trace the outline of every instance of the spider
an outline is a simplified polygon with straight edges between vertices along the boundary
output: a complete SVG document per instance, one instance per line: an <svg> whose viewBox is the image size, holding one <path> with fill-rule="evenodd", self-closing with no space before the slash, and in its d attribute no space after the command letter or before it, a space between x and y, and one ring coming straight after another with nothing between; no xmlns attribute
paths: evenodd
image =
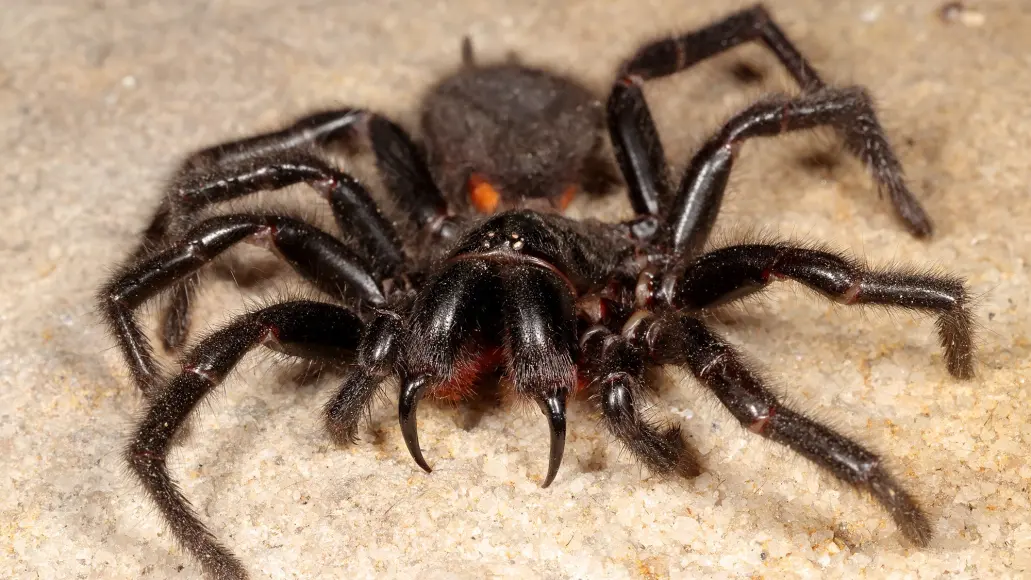
<svg viewBox="0 0 1031 580"><path fill-rule="evenodd" d="M744 141L823 126L832 127L872 174L911 234L927 237L932 223L910 191L865 89L829 87L759 4L690 33L645 43L619 70L605 103L568 76L510 61L478 64L468 38L462 45L462 65L430 89L422 105L420 146L397 124L369 109L345 108L305 116L282 130L212 147L185 158L137 248L98 293L101 310L147 403L124 457L177 539L215 579L246 578L245 567L202 523L166 470L167 453L198 403L217 386L249 350L261 346L296 357L351 365L342 385L325 406L325 425L334 442L350 445L382 382L399 378L398 413L403 440L417 465L430 472L418 439L417 408L423 397L460 400L476 392L485 376L500 369L512 394L538 404L551 429L549 461L543 488L555 481L564 453L567 399L581 394L594 403L604 425L633 456L657 474L690 477L700 474L700 462L678 426L655 423L641 413L651 389L645 371L663 365L683 366L750 431L787 446L882 504L907 540L924 547L933 529L922 508L869 449L780 402L738 351L706 325L705 313L787 278L845 305L873 304L934 313L948 371L957 378L973 377L971 317L967 290L957 277L900 270L872 270L839 253L782 242L747 243L705 251L735 159ZM798 96L768 96L733 116L694 154L676 188L641 87L647 80L671 75L733 47L753 40L767 46L802 88ZM250 311L204 337L180 358L181 372L164 377L134 311L160 293L171 298L161 325L161 340L169 351L182 350L189 324L189 305L199 269L244 240L266 246L329 298L286 301ZM343 239L281 212L209 212L230 199L304 183L328 201ZM571 219L560 214L576 191L603 192L622 176L636 218L618 223ZM388 199L408 217L396 225L382 213L370 190L332 164L330 153L370 148ZM606 125L616 163L607 157Z"/></svg>

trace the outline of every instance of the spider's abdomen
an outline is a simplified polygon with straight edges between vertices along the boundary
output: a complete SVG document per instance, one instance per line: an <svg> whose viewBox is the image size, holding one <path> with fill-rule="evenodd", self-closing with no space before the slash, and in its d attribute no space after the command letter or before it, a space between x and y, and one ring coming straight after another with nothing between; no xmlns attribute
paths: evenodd
<svg viewBox="0 0 1031 580"><path fill-rule="evenodd" d="M518 64L508 63L488 66L467 65L433 87L423 101L422 129L433 171L444 192L456 202L467 206L470 179L486 181L499 193L503 207L515 207L523 198L543 198L558 199L571 187L580 183L585 162L599 144L603 118L600 104L590 91L572 79Z"/></svg>

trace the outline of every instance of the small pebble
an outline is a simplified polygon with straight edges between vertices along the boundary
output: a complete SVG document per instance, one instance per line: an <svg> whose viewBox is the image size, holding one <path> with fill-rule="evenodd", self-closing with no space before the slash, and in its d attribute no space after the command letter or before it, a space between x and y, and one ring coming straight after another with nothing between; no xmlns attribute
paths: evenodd
<svg viewBox="0 0 1031 580"><path fill-rule="evenodd" d="M984 25L986 19L984 14L967 6L962 2L948 2L939 9L939 16L943 21L951 23L958 23L968 27L979 27Z"/></svg>

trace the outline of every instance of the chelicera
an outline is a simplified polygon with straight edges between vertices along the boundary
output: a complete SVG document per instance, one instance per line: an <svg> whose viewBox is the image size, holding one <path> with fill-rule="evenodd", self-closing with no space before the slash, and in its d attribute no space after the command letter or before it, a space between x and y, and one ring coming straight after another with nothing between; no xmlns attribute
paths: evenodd
<svg viewBox="0 0 1031 580"><path fill-rule="evenodd" d="M422 397L461 399L475 392L485 376L499 369L511 394L537 403L550 426L550 453L544 488L555 480L564 454L567 400L579 395L595 403L604 426L640 461L655 473L690 477L700 473L699 460L677 426L655 424L643 416L648 368L670 364L686 369L749 430L794 449L844 482L870 493L893 518L905 538L920 546L928 544L933 528L914 498L887 472L876 453L780 402L738 352L703 321L707 310L761 290L774 280L791 279L845 305L872 304L934 313L948 371L959 379L973 376L969 296L959 278L897 270L872 270L838 253L784 243L748 243L704 251L740 146L747 140L829 125L869 170L907 228L917 237L931 234L931 222L907 187L899 164L864 89L829 87L759 5L685 35L648 42L621 66L606 102L569 77L512 61L479 65L466 41L461 68L435 85L423 101L421 146L398 125L376 112L351 108L314 113L279 131L207 148L188 157L172 181L138 248L98 294L102 310L147 405L124 456L179 542L216 578L246 578L244 565L205 528L166 470L167 453L191 413L248 351L260 346L303 358L351 365L345 380L326 405L326 428L336 443L351 444L374 397L388 378L399 378L398 417L405 444L418 465L430 471L419 444L416 411ZM799 96L770 95L732 117L693 157L675 189L642 89L644 81L673 74L750 40L766 45L802 87ZM244 240L264 243L327 297L323 300L287 300L238 316L182 354L180 373L163 377L134 311L160 293L171 300L160 329L165 348L176 352L184 344L197 271ZM279 212L213 212L228 200L303 182L328 202L343 238ZM577 190L601 192L618 183L622 176L636 218L620 223L569 219L560 213ZM367 188L333 164L330 154L359 144L372 150L389 201L405 215L393 222ZM606 126L616 163L607 158Z"/></svg>

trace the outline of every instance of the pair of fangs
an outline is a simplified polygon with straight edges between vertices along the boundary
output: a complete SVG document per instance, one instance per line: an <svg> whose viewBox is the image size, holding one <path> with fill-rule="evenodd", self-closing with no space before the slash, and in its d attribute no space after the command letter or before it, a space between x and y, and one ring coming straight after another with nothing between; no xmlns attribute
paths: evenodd
<svg viewBox="0 0 1031 580"><path fill-rule="evenodd" d="M422 454L419 442L417 420L417 406L428 388L433 384L428 375L421 375L414 378L406 379L400 391L398 416L403 437L408 450L418 466L427 472L433 471ZM549 423L550 437L550 449L548 470L541 487L546 489L554 480L562 462L566 435L566 400L567 394L565 390L557 390L551 394L536 400Z"/></svg>

